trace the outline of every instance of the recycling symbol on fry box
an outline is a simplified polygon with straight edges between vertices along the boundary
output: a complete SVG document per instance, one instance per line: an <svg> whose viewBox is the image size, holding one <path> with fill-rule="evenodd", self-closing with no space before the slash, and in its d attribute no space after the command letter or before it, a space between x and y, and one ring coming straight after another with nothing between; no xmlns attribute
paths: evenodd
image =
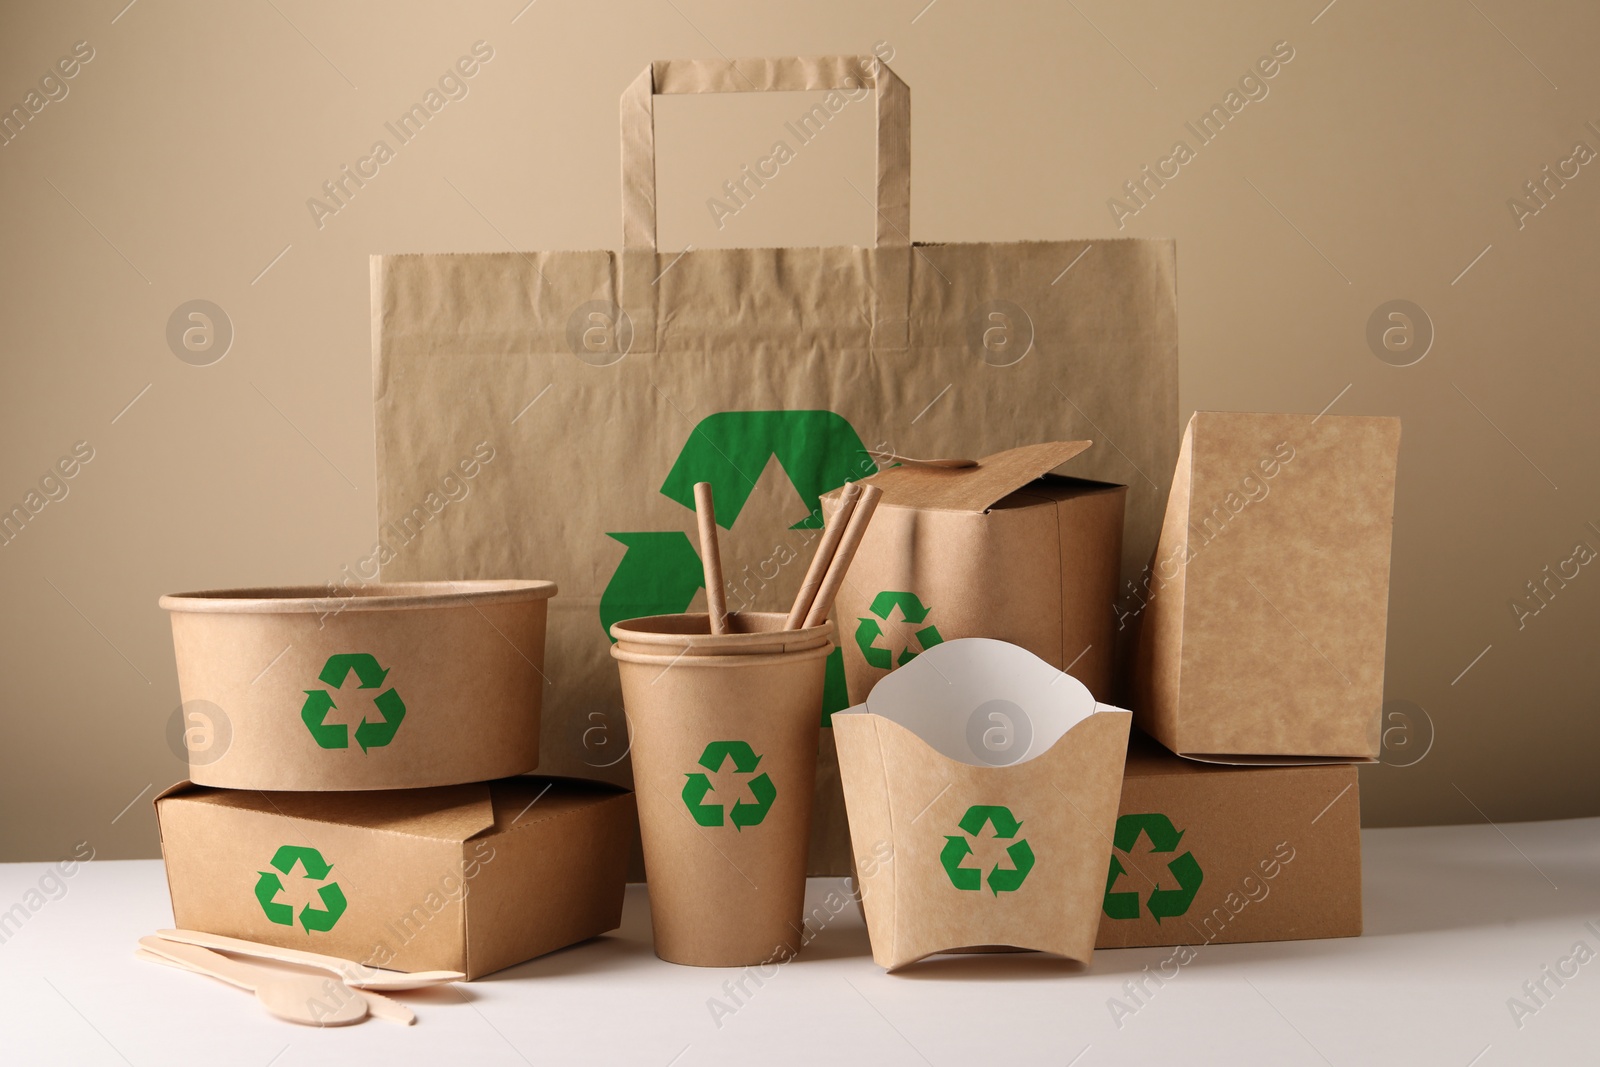
<svg viewBox="0 0 1600 1067"><path fill-rule="evenodd" d="M937 628L931 624L914 630L913 636L918 647L914 649L907 642L896 659L893 654L893 649L877 645L878 639L884 635L881 622L890 622L897 610L903 623L918 626L925 621L929 613L916 594L906 591L882 591L871 601L869 616L859 618L855 636L856 642L868 664L881 670L889 670L896 666L904 666L922 651L941 643L943 639Z"/></svg>
<svg viewBox="0 0 1600 1067"><path fill-rule="evenodd" d="M986 823L993 826L996 839L1016 840L1005 849L1013 867L1005 868L998 863L990 870L987 881L993 895L1018 890L1035 864L1035 855L1026 839L1017 839L1021 824L1007 807L974 805L967 810L957 825L965 835L948 835L940 855L941 863L954 886L961 890L980 891L984 879L982 870L977 867L962 867L961 862L974 851L967 837L977 838Z"/></svg>
<svg viewBox="0 0 1600 1067"><path fill-rule="evenodd" d="M390 744L406 713L406 706L393 686L383 690L388 669L381 667L375 656L365 653L339 653L328 657L318 679L333 690L340 690L350 674L354 674L361 689L383 689L373 700L373 706L384 718L374 721L363 717L353 734L363 752ZM326 722L327 714L338 706L330 689L307 689L301 717L317 745L324 749L349 748L349 727L343 724Z"/></svg>
<svg viewBox="0 0 1600 1067"><path fill-rule="evenodd" d="M1176 917L1187 913L1203 881L1203 872L1192 852L1186 851L1168 861L1167 869L1176 883L1176 887L1162 888L1160 878L1151 890L1145 903L1147 913L1159 923L1164 918ZM1175 854L1184 832L1177 830L1166 815L1158 813L1124 814L1117 820L1113 841L1116 851L1129 854L1142 833L1148 838L1153 854ZM1111 858L1103 905L1104 914L1111 919L1137 919L1140 915L1140 898L1137 889L1112 891L1119 878L1128 871L1115 853Z"/></svg>
<svg viewBox="0 0 1600 1067"><path fill-rule="evenodd" d="M717 827L729 822L739 831L746 827L758 825L765 819L777 794L776 788L767 773L754 774L761 759L747 742L737 740L713 741L707 745L699 760L701 766L712 772L719 772L726 761L731 760L735 771L744 775L753 775L746 784L755 802L736 801L730 813L720 804L705 803L705 799L713 788L710 778L703 772L689 772L682 793L683 801L695 822L704 827Z"/></svg>
<svg viewBox="0 0 1600 1067"><path fill-rule="evenodd" d="M315 848L287 845L278 848L271 861L272 870L260 871L254 894L269 922L293 927L296 917L292 904L276 900L285 889L281 876L290 876L298 863L305 879L324 883L316 891L323 907L314 909L309 903L301 908L298 919L306 933L331 930L345 911L348 903L339 884L327 880L332 868Z"/></svg>

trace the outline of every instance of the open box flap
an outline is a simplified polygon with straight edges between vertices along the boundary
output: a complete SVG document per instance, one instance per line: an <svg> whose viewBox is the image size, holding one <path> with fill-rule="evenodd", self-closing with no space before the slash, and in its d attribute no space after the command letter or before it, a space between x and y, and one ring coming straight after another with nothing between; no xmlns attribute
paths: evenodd
<svg viewBox="0 0 1600 1067"><path fill-rule="evenodd" d="M979 512L985 511L1011 493L1042 477L1090 447L1091 441L1062 441L1030 445L1003 451L982 459L974 467L948 468L908 465L893 467L865 480L883 491L882 504L925 509Z"/></svg>
<svg viewBox="0 0 1600 1067"><path fill-rule="evenodd" d="M1178 752L1177 755L1186 760L1214 766L1255 767L1290 767L1374 763L1379 762L1375 757L1361 756L1309 756L1194 753Z"/></svg>
<svg viewBox="0 0 1600 1067"><path fill-rule="evenodd" d="M606 783L569 778L524 775L487 783L492 795L493 822L477 832L477 836L526 829L545 821L589 809L599 799L620 796L628 792L625 788Z"/></svg>
<svg viewBox="0 0 1600 1067"><path fill-rule="evenodd" d="M174 792L179 799L306 820L358 826L374 830L448 841L463 841L496 823L489 782L423 789L326 792L264 792L253 790L226 790L197 786Z"/></svg>

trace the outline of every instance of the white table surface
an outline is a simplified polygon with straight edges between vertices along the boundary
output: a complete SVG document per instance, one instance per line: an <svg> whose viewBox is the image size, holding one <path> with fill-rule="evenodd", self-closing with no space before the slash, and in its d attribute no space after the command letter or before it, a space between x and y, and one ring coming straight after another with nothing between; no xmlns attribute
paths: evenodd
<svg viewBox="0 0 1600 1067"><path fill-rule="evenodd" d="M1108 1063L1269 1065L1374 1063L1467 1065L1600 1063L1600 955L1579 967L1519 1026L1507 1003L1556 965L1581 942L1600 954L1600 818L1554 822L1364 831L1366 935L1358 939L1209 946L1118 1026L1107 1005L1129 979L1171 955L1168 948L1099 951L1090 968L1032 954L938 959L891 977L874 965L853 906L824 928L805 952L717 1025L707 1004L737 972L676 967L653 957L644 887L631 886L620 931L464 986L405 996L420 1018L412 1029L374 1020L337 1030L300 1027L270 1019L249 995L202 978L132 958L135 939L171 923L162 866L157 861L89 862L0 946L0 1063L273 1065L622 1063L661 1067L717 1062L752 1067L794 1063L944 1064L977 1067L1040 1063L1086 1067ZM48 864L0 864L0 910L36 887ZM839 883L813 880L814 901Z"/></svg>

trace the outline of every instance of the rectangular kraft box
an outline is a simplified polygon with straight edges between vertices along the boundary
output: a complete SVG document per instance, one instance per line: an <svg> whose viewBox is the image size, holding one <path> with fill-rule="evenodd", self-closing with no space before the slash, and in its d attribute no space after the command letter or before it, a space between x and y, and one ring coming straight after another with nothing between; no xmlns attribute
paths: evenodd
<svg viewBox="0 0 1600 1067"><path fill-rule="evenodd" d="M988 456L967 468L944 469L911 464L893 467L865 480L884 492L836 603L850 704L861 704L877 681L933 644L973 636L1015 643L1083 682L1098 701L1114 700L1115 600L1122 548L1127 486L1049 474L1091 446L1086 440L1029 445ZM825 514L838 510L838 491L823 497Z"/></svg>
<svg viewBox="0 0 1600 1067"><path fill-rule="evenodd" d="M425 789L336 793L232 791L179 783L155 800L176 926L324 953L395 970L450 969L478 977L614 929L619 925L629 852L637 828L634 796L613 786L519 776L485 783Z"/></svg>
<svg viewBox="0 0 1600 1067"><path fill-rule="evenodd" d="M1230 767L1205 764L1179 758L1136 730L1130 740L1097 948L1182 946L1357 936L1362 930L1359 769L1349 763L1279 767Z"/></svg>
<svg viewBox="0 0 1600 1067"><path fill-rule="evenodd" d="M1137 615L1133 710L1136 725L1179 755L1226 764L1373 761L1379 754L1393 517L1400 421L1394 417L1196 412L1185 432L1156 554L1119 616Z"/></svg>

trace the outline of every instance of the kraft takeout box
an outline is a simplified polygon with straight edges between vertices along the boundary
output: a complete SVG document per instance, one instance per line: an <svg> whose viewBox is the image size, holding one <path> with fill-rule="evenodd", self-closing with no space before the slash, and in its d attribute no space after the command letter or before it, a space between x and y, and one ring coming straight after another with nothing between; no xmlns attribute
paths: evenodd
<svg viewBox="0 0 1600 1067"><path fill-rule="evenodd" d="M1135 659L1134 714L1139 726L1180 756L1228 762L1294 762L1305 759L1374 760L1379 755L1392 525L1400 422L1388 417L1197 412L1188 423L1155 557L1121 613L1142 623Z"/></svg>
<svg viewBox="0 0 1600 1067"><path fill-rule="evenodd" d="M230 791L181 783L155 800L175 926L338 956L374 966L406 971L445 969L480 976L614 929L619 926L628 858L636 827L633 795L614 786L523 776L485 783L414 790L351 793Z"/></svg>
<svg viewBox="0 0 1600 1067"><path fill-rule="evenodd" d="M1130 741L1097 947L1185 946L1196 952L1207 944L1357 936L1362 932L1360 805L1357 767L1351 764L1263 767L1212 766L1177 757L1135 729ZM1194 957L1176 953L1160 972L1166 978Z"/></svg>
<svg viewBox="0 0 1600 1067"><path fill-rule="evenodd" d="M557 587L549 581L484 581L373 583L337 594L315 587L214 591L163 596L159 604L170 612L192 782L226 788L280 790L400 789L483 781L532 771L538 763L547 603Z"/></svg>
<svg viewBox="0 0 1600 1067"><path fill-rule="evenodd" d="M937 645L878 684L865 703L833 717L860 898L876 962L891 971L938 952L988 948L1037 949L1089 963L1096 941L1130 724L1130 713L1098 703L1081 683L1018 646L986 639L964 639Z"/></svg>
<svg viewBox="0 0 1600 1067"><path fill-rule="evenodd" d="M884 492L835 604L850 702L861 703L879 680L937 643L968 637L994 638L1016 644L1081 680L1098 700L1112 700L1115 624L1113 610L1121 559L1126 486L1048 474L1092 445L1086 440L1031 445L990 455L963 469L906 463L864 480ZM828 516L838 509L839 492L822 498Z"/></svg>

